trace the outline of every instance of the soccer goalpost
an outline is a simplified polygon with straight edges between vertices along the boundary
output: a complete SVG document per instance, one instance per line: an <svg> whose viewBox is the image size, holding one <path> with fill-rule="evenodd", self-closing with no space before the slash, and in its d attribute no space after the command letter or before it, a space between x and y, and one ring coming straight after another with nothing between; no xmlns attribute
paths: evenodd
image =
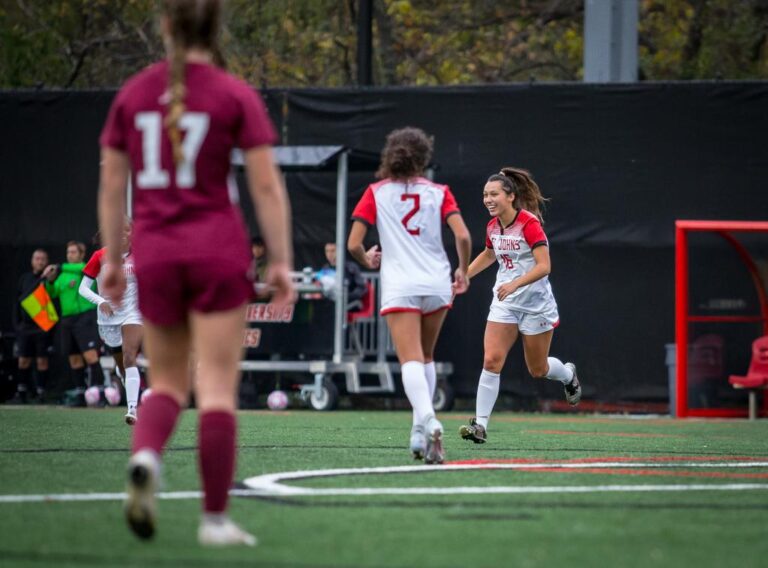
<svg viewBox="0 0 768 568"><path fill-rule="evenodd" d="M689 339L690 325L695 324L751 324L759 328L762 335L768 335L768 300L765 282L758 265L745 245L734 237L733 233L768 233L768 221L724 221L676 220L675 288L675 333L676 353L675 416L679 418L686 417L736 417L747 416L747 407L710 407L698 408L691 404L691 391L690 370L696 366L696 353ZM691 301L690 272L694 267L690 261L690 233L706 233L713 234L723 239L736 254L752 283L757 299L757 313L703 314L693 312L700 311L701 305L693 306ZM723 363L726 359L723 355L720 359L721 371L732 374L742 374L747 368L729 368ZM761 413L768 413L768 396L764 396ZM750 344L737 345L739 350L749 352ZM710 344L710 357L721 352ZM726 301L723 309L745 308L741 305L729 306ZM722 279L728 276L726 271L714 275ZM718 338L715 334L707 336ZM724 377L727 385L727 373Z"/></svg>

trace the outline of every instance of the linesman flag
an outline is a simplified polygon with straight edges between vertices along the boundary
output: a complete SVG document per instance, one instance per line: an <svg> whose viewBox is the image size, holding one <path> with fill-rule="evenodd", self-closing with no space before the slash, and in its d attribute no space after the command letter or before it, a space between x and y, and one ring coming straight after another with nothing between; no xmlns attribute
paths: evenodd
<svg viewBox="0 0 768 568"><path fill-rule="evenodd" d="M22 306L36 324L42 329L47 332L58 322L59 318L52 301L42 282L32 293L20 302Z"/></svg>

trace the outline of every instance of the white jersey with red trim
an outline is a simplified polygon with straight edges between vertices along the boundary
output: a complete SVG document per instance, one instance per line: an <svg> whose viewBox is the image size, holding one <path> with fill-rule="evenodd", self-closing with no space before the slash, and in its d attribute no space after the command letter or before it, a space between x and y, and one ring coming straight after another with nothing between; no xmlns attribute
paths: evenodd
<svg viewBox="0 0 768 568"><path fill-rule="evenodd" d="M449 215L460 213L455 199L448 186L434 183L427 179L419 177L403 182L386 179L369 186L353 211L352 218L368 225L377 227L382 250L381 265L382 302L386 303L390 299L404 296L451 295L451 267L442 242L442 225Z"/></svg>
<svg viewBox="0 0 768 568"><path fill-rule="evenodd" d="M494 218L488 223L486 233L486 247L494 250L499 266L493 292L494 302L498 303L497 290L503 284L520 277L530 271L536 265L532 250L539 246L548 246L548 240L537 217L526 210L520 210L510 225L504 227L498 217ZM547 276L520 288L499 303L510 309L528 313L544 313L556 308L556 302Z"/></svg>
<svg viewBox="0 0 768 568"><path fill-rule="evenodd" d="M94 253L82 271L85 275L97 281L100 295L108 301L114 312L112 316L108 316L98 309L98 325L121 325L127 321L135 321L140 315L138 304L138 288L135 273L133 258L132 254L124 255L123 260L123 269L126 280L126 287L120 307L116 306L103 292L103 287L101 283L102 271L107 262L106 255L106 248L101 248Z"/></svg>

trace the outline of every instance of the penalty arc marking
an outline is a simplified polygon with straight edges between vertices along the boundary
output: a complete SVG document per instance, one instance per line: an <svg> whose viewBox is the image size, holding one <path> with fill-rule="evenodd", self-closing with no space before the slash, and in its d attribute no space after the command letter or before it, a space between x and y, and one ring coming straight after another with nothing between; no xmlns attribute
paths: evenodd
<svg viewBox="0 0 768 568"><path fill-rule="evenodd" d="M424 465L366 468L347 468L288 472L269 474L248 478L243 482L249 492L267 496L296 496L417 495L492 494L590 493L603 492L645 492L762 490L768 489L768 484L762 483L694 484L629 484L574 486L478 486L436 487L316 488L285 485L284 481L360 475L414 473L442 473L471 470L522 470L583 469L586 464L568 462L564 463L513 463L452 464L429 466ZM589 468L726 468L745 468L768 467L768 461L700 462L606 462L589 462Z"/></svg>
<svg viewBox="0 0 768 568"><path fill-rule="evenodd" d="M251 497L363 496L386 495L534 494L559 494L625 492L741 491L748 490L768 490L768 483L644 484L633 484L545 486L476 486L434 487L359 487L317 488L286 485L282 482L322 478L382 474L414 474L425 473L434 474L473 470L525 470L580 469L585 467L584 463L548 463L498 463L403 466L367 468L347 468L297 471L268 474L248 478L243 483L247 489L234 489L229 492L232 496ZM607 461L589 463L588 468L714 468L737 469L768 467L768 461L699 462L628 462ZM0 495L0 504L17 503L119 501L125 499L126 493L81 493L77 494L48 494ZM170 500L187 499L200 499L203 494L199 491L158 492L158 498Z"/></svg>

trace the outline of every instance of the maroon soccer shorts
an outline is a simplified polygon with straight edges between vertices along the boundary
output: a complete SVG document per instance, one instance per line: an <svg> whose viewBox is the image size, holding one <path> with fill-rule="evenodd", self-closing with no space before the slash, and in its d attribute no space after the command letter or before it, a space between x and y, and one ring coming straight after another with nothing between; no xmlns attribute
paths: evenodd
<svg viewBox="0 0 768 568"><path fill-rule="evenodd" d="M139 307L144 318L156 325L172 325L186 321L188 312L193 311L205 313L230 310L245 303L253 294L253 284L247 276L247 266L239 262L232 262L219 259L207 259L198 261L180 260L168 261L137 267L137 277L139 292Z"/></svg>

